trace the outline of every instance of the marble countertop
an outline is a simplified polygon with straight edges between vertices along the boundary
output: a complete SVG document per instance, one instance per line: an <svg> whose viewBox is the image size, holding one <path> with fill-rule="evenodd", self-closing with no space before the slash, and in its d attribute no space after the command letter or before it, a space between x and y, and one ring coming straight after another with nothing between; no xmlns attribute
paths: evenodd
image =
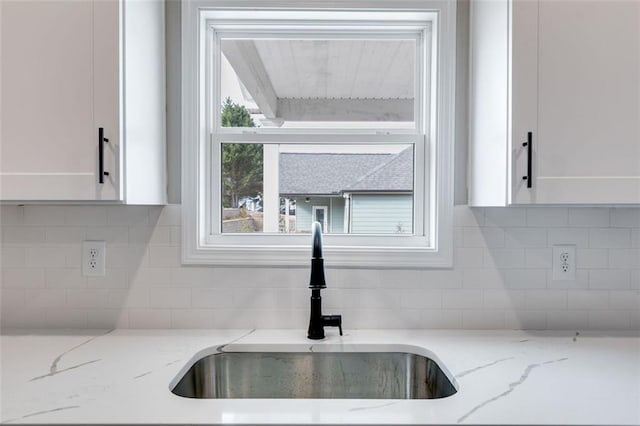
<svg viewBox="0 0 640 426"><path fill-rule="evenodd" d="M1 389L0 410L2 423L77 424L217 424L256 425L341 424L364 425L498 424L559 425L640 425L640 336L620 333L486 331L366 330L347 331L342 338L330 329L324 341L308 341L303 330L116 330L49 334L7 334L1 337ZM458 392L451 397L435 400L334 400L230 399L224 400L183 398L170 393L170 387L202 355L215 352L223 344L226 350L248 350L271 345L284 345L291 350L310 350L321 345L330 345L333 350L353 350L354 345L383 345L390 348L398 345L418 351L431 353L457 386Z"/></svg>

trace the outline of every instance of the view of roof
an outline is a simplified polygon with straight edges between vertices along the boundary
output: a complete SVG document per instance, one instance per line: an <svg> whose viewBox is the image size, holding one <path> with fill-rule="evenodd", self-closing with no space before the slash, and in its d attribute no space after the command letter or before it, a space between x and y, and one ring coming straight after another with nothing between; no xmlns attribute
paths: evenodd
<svg viewBox="0 0 640 426"><path fill-rule="evenodd" d="M281 195L337 195L347 192L411 192L413 188L413 148L408 148L396 154L387 153L373 154L349 153L280 153L279 191Z"/></svg>

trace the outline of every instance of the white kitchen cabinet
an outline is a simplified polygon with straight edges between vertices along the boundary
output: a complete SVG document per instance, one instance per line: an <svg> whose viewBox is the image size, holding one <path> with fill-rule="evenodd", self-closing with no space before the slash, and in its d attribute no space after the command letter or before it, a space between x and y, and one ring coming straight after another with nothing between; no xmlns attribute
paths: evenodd
<svg viewBox="0 0 640 426"><path fill-rule="evenodd" d="M607 0L583 2L576 1L476 0L471 3L471 109L469 203L475 206L501 206L514 204L640 204L640 2ZM528 169L529 145L524 146L531 132L531 170Z"/></svg>
<svg viewBox="0 0 640 426"><path fill-rule="evenodd" d="M164 3L156 0L11 1L0 2L1 71L0 148L0 200L24 202L53 201L89 202L97 201L136 204L161 204L166 203L164 65ZM99 132L106 138L102 149L103 166L101 170Z"/></svg>

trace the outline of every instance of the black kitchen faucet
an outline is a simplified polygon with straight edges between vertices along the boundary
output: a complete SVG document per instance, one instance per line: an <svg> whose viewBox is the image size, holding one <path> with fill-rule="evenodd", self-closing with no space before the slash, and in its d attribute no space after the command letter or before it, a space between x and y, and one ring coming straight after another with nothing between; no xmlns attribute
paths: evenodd
<svg viewBox="0 0 640 426"><path fill-rule="evenodd" d="M322 228L319 222L312 223L312 247L311 272L309 288L313 289L310 301L310 318L308 330L308 338L316 340L325 338L324 326L339 327L339 334L342 335L342 320L341 315L322 315L322 308L321 289L326 288L322 243Z"/></svg>

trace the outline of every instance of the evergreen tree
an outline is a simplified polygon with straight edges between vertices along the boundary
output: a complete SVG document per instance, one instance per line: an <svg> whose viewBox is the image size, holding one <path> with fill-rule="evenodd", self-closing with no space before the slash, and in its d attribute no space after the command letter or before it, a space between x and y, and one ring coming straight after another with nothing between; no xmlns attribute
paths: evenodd
<svg viewBox="0 0 640 426"><path fill-rule="evenodd" d="M239 199L249 196L254 197L263 191L263 151L262 144L223 143L222 148L223 203L223 208L238 207ZM223 127L255 127L255 123L244 106L232 102L228 97L222 105L221 123Z"/></svg>

